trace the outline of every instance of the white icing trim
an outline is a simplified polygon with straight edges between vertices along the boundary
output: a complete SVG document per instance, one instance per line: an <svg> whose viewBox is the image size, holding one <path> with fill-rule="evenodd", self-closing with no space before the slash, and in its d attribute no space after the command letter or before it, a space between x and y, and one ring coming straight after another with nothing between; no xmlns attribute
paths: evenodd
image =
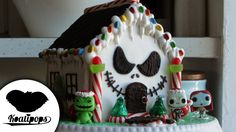
<svg viewBox="0 0 236 132"><path fill-rule="evenodd" d="M210 131L218 132L222 132L222 129L219 124L217 119L216 119L212 121L211 122L199 124L187 125L178 125L180 126L174 125L164 125L166 126L160 125L155 126L157 127L149 126L95 126L77 125L67 124L61 123L59 124L57 129L56 132L82 132L80 131L87 132L109 132L113 131L120 132L131 132L135 131L142 132L182 132L212 132Z"/></svg>
<svg viewBox="0 0 236 132"><path fill-rule="evenodd" d="M76 92L75 94L76 96L85 97L90 97L94 96L94 92L90 91L91 92Z"/></svg>

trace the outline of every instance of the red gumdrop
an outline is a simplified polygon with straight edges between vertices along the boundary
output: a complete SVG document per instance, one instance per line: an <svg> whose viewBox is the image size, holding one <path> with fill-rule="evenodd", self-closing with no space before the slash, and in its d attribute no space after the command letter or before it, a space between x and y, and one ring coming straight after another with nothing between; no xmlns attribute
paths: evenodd
<svg viewBox="0 0 236 132"><path fill-rule="evenodd" d="M172 60L172 64L177 64L175 65L181 64L181 60L179 58L175 58Z"/></svg>
<svg viewBox="0 0 236 132"><path fill-rule="evenodd" d="M99 56L95 56L92 60L92 64L101 64L102 62L100 57Z"/></svg>
<svg viewBox="0 0 236 132"><path fill-rule="evenodd" d="M95 41L95 45L98 46L100 44L100 40L98 39Z"/></svg>
<svg viewBox="0 0 236 132"><path fill-rule="evenodd" d="M168 34L164 34L163 36L165 40L169 40L170 38Z"/></svg>
<svg viewBox="0 0 236 132"><path fill-rule="evenodd" d="M129 10L134 14L135 13L135 9L132 7L131 6Z"/></svg>

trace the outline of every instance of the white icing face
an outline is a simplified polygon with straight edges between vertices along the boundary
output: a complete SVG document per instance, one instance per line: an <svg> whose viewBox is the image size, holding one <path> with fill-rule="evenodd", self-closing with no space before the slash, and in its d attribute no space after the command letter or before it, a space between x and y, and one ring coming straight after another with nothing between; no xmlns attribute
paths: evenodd
<svg viewBox="0 0 236 132"><path fill-rule="evenodd" d="M167 92L169 88L169 75L168 68L169 62L168 58L159 47L158 43L155 43L152 37L146 35L141 38L138 34L138 29L135 25L133 33L138 35L133 35L133 40L130 39L128 31L124 32L121 37L119 44L117 44L114 42L109 44L108 47L104 48L100 55L105 65L105 69L103 73L103 102L102 100L103 106L103 117L105 118L115 103L117 96L124 96L124 94L128 85L137 82L141 83L146 86L148 95L147 110L151 108L153 105L157 96L157 95L166 96ZM125 58L127 59L127 63L122 63L125 59L119 58L122 60L121 67L115 68L119 64L113 60L117 48L123 50ZM156 63L150 60L151 53L160 57L160 60L153 60L160 61L160 67L156 69L156 68L152 67L152 63ZM142 69L145 71L140 70L143 68L138 68L138 65L142 65L145 61L149 61L151 63L145 65L150 68L146 69ZM119 73L119 68L125 69L126 73ZM129 63L133 65L130 69L126 64ZM154 73L148 77L147 73ZM153 70L156 72L149 72Z"/></svg>
<svg viewBox="0 0 236 132"><path fill-rule="evenodd" d="M211 103L212 99L210 95L205 93L199 92L201 93L196 94L192 96L191 95L191 99L193 102L192 106L195 107L200 107L209 106Z"/></svg>
<svg viewBox="0 0 236 132"><path fill-rule="evenodd" d="M181 108L187 106L187 98L186 94L184 90L169 90L168 93L168 105L173 108Z"/></svg>

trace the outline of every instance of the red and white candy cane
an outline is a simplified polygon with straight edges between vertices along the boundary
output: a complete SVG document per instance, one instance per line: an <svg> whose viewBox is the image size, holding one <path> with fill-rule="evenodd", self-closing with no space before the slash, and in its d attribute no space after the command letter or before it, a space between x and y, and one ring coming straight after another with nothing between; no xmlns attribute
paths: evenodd
<svg viewBox="0 0 236 132"><path fill-rule="evenodd" d="M92 76L92 84L93 90L96 96L96 97L95 101L97 105L95 110L94 113L94 117L93 117L95 122L102 122L102 72L98 72L100 73L93 73ZM92 59L92 63L98 65L96 64L100 64L102 63L100 57L97 56Z"/></svg>
<svg viewBox="0 0 236 132"><path fill-rule="evenodd" d="M177 90L181 88L182 72L183 71L179 71L177 72L173 72L171 75L171 83L172 89L173 89ZM170 57L171 61L171 64L174 65L181 65L183 57L184 57L184 50L182 49L175 49L173 52L172 56Z"/></svg>
<svg viewBox="0 0 236 132"><path fill-rule="evenodd" d="M171 77L172 81L171 79L172 89L180 89L181 87L181 78L182 74L180 70L179 72L176 72L171 74ZM172 65L180 65L181 63L181 62L180 58L176 57L177 58L173 58L172 61Z"/></svg>
<svg viewBox="0 0 236 132"><path fill-rule="evenodd" d="M109 118L109 122L118 123L123 124L121 123L125 123L125 121L126 117L120 117L110 116Z"/></svg>

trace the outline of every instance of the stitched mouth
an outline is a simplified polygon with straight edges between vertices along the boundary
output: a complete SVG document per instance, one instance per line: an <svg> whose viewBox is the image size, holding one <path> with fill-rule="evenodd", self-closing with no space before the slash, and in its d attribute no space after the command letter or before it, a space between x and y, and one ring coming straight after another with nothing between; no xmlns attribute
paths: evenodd
<svg viewBox="0 0 236 132"><path fill-rule="evenodd" d="M83 109L87 108L91 108L93 106L85 106L75 105L79 108L83 108Z"/></svg>
<svg viewBox="0 0 236 132"><path fill-rule="evenodd" d="M107 86L112 88L112 91L117 93L117 96L121 95L125 95L124 91L123 93L123 88L122 88L117 84L116 83L116 79L115 81L113 74L112 76L112 72L106 71L104 75L106 76L106 80L105 81L107 82ZM167 83L167 81L166 76L161 75L161 77L160 75L161 81L158 83L157 84L156 88L154 85L153 87L148 89L148 91L147 95L153 97L151 96L157 95L158 97L158 91L164 89L165 87L165 83Z"/></svg>

